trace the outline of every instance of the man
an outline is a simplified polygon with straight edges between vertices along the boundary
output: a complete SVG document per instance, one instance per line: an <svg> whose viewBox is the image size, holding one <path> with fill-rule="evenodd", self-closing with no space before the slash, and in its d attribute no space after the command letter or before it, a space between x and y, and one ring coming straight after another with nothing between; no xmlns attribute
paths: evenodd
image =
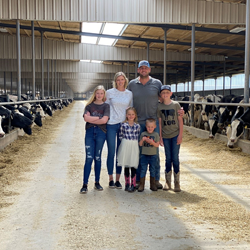
<svg viewBox="0 0 250 250"><path fill-rule="evenodd" d="M157 122L155 131L159 134L159 123L157 118L157 114L158 102L160 99L160 93L162 84L160 80L154 78L149 75L151 71L150 65L148 61L143 60L139 62L137 70L139 74L139 77L130 81L128 86L128 90L130 90L133 94L133 107L136 109L138 117L138 122L141 128L141 133L146 130L145 123L148 118L154 118ZM157 151L158 157L158 162L156 170L155 177L156 185L158 189L162 189L163 187L161 183L159 182L160 178L160 167L159 150ZM140 177L141 167L139 163L136 175L136 181L138 185L140 182ZM182 114L180 113L183 117L183 111Z"/></svg>

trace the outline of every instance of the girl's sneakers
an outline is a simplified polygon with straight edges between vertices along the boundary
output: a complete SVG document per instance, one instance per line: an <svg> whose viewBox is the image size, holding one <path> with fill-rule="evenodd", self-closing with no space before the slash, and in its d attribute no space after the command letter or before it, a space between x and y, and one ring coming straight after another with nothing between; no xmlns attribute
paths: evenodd
<svg viewBox="0 0 250 250"><path fill-rule="evenodd" d="M115 188L120 189L122 189L122 186L120 182L118 181L116 181L115 184Z"/></svg>
<svg viewBox="0 0 250 250"><path fill-rule="evenodd" d="M113 180L112 179L109 183L109 188L115 189L113 188L115 188L115 184Z"/></svg>
<svg viewBox="0 0 250 250"><path fill-rule="evenodd" d="M83 185L80 191L81 194L86 193L88 191L87 184L83 184Z"/></svg>
<svg viewBox="0 0 250 250"><path fill-rule="evenodd" d="M98 191L102 191L103 189L103 188L98 181L97 183L96 181L95 186L94 188L98 190Z"/></svg>

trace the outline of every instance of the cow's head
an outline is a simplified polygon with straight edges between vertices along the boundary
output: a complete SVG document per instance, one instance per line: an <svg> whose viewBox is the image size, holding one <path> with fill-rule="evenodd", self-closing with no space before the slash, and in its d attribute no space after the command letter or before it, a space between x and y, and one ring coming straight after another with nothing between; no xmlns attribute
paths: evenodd
<svg viewBox="0 0 250 250"><path fill-rule="evenodd" d="M211 118L209 120L209 127L210 131L209 134L209 138L214 138L215 135L218 129L218 125L217 127L218 121L218 115L216 114Z"/></svg>
<svg viewBox="0 0 250 250"><path fill-rule="evenodd" d="M231 126L228 126L227 129L226 134L227 132L228 141L227 146L231 148L233 148L235 143L236 143L239 137L243 134L244 130L244 124L242 120L240 119L235 119L231 124Z"/></svg>

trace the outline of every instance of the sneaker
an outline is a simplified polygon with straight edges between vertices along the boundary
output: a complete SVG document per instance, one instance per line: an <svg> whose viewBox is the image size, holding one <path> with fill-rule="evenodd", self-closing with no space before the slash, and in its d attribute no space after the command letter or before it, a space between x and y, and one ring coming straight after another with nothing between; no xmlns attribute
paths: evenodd
<svg viewBox="0 0 250 250"><path fill-rule="evenodd" d="M125 187L125 191L128 191L129 187L130 187L129 184L126 184Z"/></svg>
<svg viewBox="0 0 250 250"><path fill-rule="evenodd" d="M95 185L95 189L99 190L97 191L102 191L103 189L103 188L98 181L97 183L96 181Z"/></svg>
<svg viewBox="0 0 250 250"><path fill-rule="evenodd" d="M122 186L120 182L118 181L116 181L115 186L115 188L120 189L122 189Z"/></svg>
<svg viewBox="0 0 250 250"><path fill-rule="evenodd" d="M83 184L83 185L80 191L81 194L86 193L88 191L87 184Z"/></svg>
<svg viewBox="0 0 250 250"><path fill-rule="evenodd" d="M109 183L109 188L115 189L113 188L115 188L115 184L113 180L112 179Z"/></svg>

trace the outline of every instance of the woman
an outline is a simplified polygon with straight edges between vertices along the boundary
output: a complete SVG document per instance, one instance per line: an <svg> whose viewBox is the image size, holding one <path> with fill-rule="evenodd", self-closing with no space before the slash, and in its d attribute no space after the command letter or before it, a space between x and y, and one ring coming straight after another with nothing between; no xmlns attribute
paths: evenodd
<svg viewBox="0 0 250 250"><path fill-rule="evenodd" d="M116 159L116 181L114 184L113 175L114 163L115 153L116 155L120 144L119 133L120 128L121 124L126 118L126 109L131 106L133 106L132 99L132 92L126 89L128 84L128 80L123 72L119 72L114 75L113 88L106 91L106 101L110 106L110 118L107 124L107 143L108 149L107 166L109 178L109 188L115 188L122 189L122 185L119 181L122 169L122 167L117 165L117 156Z"/></svg>

